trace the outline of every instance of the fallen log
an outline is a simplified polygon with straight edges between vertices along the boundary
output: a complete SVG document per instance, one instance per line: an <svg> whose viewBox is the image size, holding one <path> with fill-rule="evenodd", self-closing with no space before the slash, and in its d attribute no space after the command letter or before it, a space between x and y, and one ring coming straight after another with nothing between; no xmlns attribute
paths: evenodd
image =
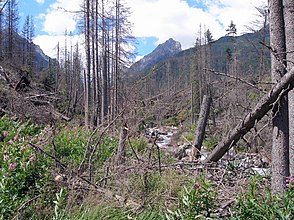
<svg viewBox="0 0 294 220"><path fill-rule="evenodd" d="M282 97L294 88L294 68L293 68L285 74L280 80L277 84L275 84L269 92L261 98L261 99L256 105L254 109L248 114L244 118L235 128L231 130L225 139L222 140L214 149L210 155L206 159L204 162L216 162L223 157L224 154L233 146L248 132L255 126L257 122L261 120L274 106L280 99Z"/></svg>

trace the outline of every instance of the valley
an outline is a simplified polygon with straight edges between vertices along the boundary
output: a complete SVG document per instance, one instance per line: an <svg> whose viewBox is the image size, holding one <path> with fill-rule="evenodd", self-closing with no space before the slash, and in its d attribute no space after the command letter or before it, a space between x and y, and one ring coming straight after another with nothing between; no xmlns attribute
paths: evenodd
<svg viewBox="0 0 294 220"><path fill-rule="evenodd" d="M291 36L293 28L287 6L283 7L273 0L269 1L269 15L267 6L256 8L263 22L239 36L233 20L225 30L226 34L215 40L211 30L201 25L196 35L194 47L187 48L181 42L169 37L136 62L131 62L134 55L131 50L134 38L131 34L130 9L120 0L106 2L85 0L79 11L62 11L68 13L74 13L81 24L80 33L83 42L73 43L75 33L65 33L62 39L55 47L56 59L45 55L40 46L33 43L34 25L33 18L27 15L22 32L17 29L17 9L15 0L2 3L4 25L0 29L0 219L53 219L57 220L76 219L131 219L144 220L237 219L294 219L294 204L293 151L291 147L292 117L292 94L294 75ZM285 11L279 23L271 21L281 16L275 9Z"/></svg>

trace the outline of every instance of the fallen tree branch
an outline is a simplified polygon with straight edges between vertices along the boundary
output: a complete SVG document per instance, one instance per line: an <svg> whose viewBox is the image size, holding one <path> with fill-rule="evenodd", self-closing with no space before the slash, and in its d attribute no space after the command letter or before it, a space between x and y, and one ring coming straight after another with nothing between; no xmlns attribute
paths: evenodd
<svg viewBox="0 0 294 220"><path fill-rule="evenodd" d="M204 162L215 162L222 158L225 153L233 146L248 132L253 128L255 124L259 121L266 115L268 111L270 111L279 100L283 96L293 89L294 85L294 68L293 68L283 76L278 83L274 85L270 91L265 95L260 100L252 111L244 117L244 119L228 134L226 138L221 141L214 149L210 155L209 154Z"/></svg>
<svg viewBox="0 0 294 220"><path fill-rule="evenodd" d="M54 107L52 111L51 109L51 113L55 116L60 118L66 121L71 121L71 118L68 117L54 110Z"/></svg>
<svg viewBox="0 0 294 220"><path fill-rule="evenodd" d="M20 211L22 210L27 206L31 204L29 203L31 203L40 197L42 196L40 195L38 195L26 201L17 209L17 213L16 214L12 219L13 220L19 219Z"/></svg>
<svg viewBox="0 0 294 220"><path fill-rule="evenodd" d="M25 100L30 99L32 99L44 97L50 98L53 99L51 98L56 99L60 99L56 97L51 97L56 94L54 93L50 93L48 94L42 94L32 95L24 98Z"/></svg>
<svg viewBox="0 0 294 220"><path fill-rule="evenodd" d="M128 206L132 206L134 208L139 207L141 206L137 203L129 199L113 193L112 191L104 188L100 187L94 183L93 183L84 177L80 175L78 171L72 170L71 169L71 173L72 173L77 177L86 183L94 188L95 188L96 192L103 194L107 199L113 199ZM45 151L41 148L37 146L32 143L29 143L34 149L40 152L54 160L58 163L65 169L67 169L67 165L66 165L59 160L59 159Z"/></svg>
<svg viewBox="0 0 294 220"><path fill-rule="evenodd" d="M41 106L48 105L51 109L49 111L52 115L58 118L60 118L66 121L70 121L72 119L55 110L54 106L53 105L50 101L46 101L35 99L29 99L29 101L33 103L33 104L37 106Z"/></svg>
<svg viewBox="0 0 294 220"><path fill-rule="evenodd" d="M7 75L3 68L0 66L0 75L9 85L10 81L10 80Z"/></svg>
<svg viewBox="0 0 294 220"><path fill-rule="evenodd" d="M0 107L0 111L6 114L14 114L12 112L4 109Z"/></svg>

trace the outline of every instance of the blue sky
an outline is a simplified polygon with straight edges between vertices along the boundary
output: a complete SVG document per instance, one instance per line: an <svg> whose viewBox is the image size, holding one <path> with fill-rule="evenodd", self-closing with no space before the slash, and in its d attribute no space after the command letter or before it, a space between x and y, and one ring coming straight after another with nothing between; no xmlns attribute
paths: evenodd
<svg viewBox="0 0 294 220"><path fill-rule="evenodd" d="M232 20L236 23L239 35L245 31L244 26L255 20L257 12L253 6L259 6L266 0L120 0L130 7L132 12L130 20L133 24L133 35L138 39L136 47L137 59L149 53L159 44L165 42L168 38L173 38L181 43L183 50L192 47L196 39L200 24L204 28L209 28L216 39L226 34L225 30ZM36 33L35 43L40 45L46 54L54 57L57 54L54 50L58 42L65 42L63 37L65 29L75 32L74 41L81 41L82 37L77 34L77 21L74 15L69 13L65 13L59 8L64 8L71 11L75 11L80 9L81 0L18 0L18 6L22 19L27 15L31 15L34 17Z"/></svg>
<svg viewBox="0 0 294 220"><path fill-rule="evenodd" d="M47 33L42 31L43 25L43 20L41 17L42 14L44 14L51 4L55 2L55 0L47 0L43 2L39 3L35 0L19 0L18 2L18 6L20 14L21 21L20 22L21 29L24 21L24 19L27 15L32 16L34 17L35 27L36 34L45 34Z"/></svg>

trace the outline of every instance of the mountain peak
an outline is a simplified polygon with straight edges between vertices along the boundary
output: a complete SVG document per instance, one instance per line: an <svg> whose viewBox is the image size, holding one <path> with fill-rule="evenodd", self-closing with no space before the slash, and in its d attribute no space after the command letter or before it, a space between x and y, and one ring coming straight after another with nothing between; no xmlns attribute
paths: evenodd
<svg viewBox="0 0 294 220"><path fill-rule="evenodd" d="M131 72L142 72L147 69L151 67L157 63L170 57L182 51L181 45L180 42L173 40L175 39L170 38L165 42L159 45L149 54L145 56L140 60L132 65L130 68Z"/></svg>

